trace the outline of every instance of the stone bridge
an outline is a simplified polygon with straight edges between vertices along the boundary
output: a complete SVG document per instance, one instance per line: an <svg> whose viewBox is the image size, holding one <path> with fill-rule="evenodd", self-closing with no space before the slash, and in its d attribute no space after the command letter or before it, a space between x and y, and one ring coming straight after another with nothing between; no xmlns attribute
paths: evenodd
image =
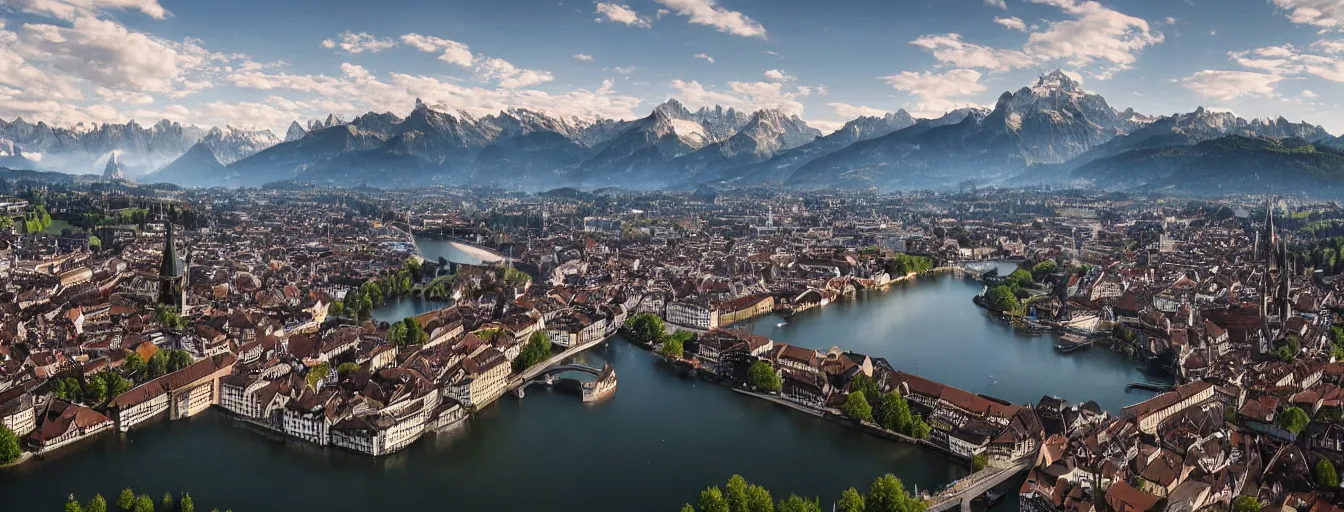
<svg viewBox="0 0 1344 512"><path fill-rule="evenodd" d="M951 486L926 501L927 505L926 512L940 512L959 507L962 512L970 512L972 500L988 491L1031 466L1033 460L1027 460L1010 467L988 467L956 482Z"/></svg>

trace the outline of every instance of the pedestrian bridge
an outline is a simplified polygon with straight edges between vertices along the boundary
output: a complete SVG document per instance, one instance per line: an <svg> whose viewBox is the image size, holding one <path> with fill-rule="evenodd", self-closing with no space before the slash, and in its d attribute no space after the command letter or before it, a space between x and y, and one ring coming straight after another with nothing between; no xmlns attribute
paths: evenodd
<svg viewBox="0 0 1344 512"><path fill-rule="evenodd" d="M1026 460L1009 467L988 467L964 478L926 501L926 512L940 512L957 508L964 512L970 512L971 508L970 504L973 499L989 491L998 485L1031 466L1033 460Z"/></svg>
<svg viewBox="0 0 1344 512"><path fill-rule="evenodd" d="M564 364L551 367L536 373L515 389L514 392L519 398L525 397L524 389L529 386L535 384L544 384L549 387L554 384L556 376L564 373L573 372L588 374L592 376L594 380L600 377L602 373L602 369L580 364Z"/></svg>

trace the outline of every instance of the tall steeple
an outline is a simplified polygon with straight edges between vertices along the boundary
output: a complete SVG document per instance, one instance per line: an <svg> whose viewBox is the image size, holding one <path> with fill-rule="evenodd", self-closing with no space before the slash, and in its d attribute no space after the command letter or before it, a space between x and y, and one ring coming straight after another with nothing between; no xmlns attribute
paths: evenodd
<svg viewBox="0 0 1344 512"><path fill-rule="evenodd" d="M162 254L159 276L159 284L158 303L175 308L180 312L185 311L185 304L184 281L182 263L177 254L174 233L173 215L169 214L166 218L165 244Z"/></svg>

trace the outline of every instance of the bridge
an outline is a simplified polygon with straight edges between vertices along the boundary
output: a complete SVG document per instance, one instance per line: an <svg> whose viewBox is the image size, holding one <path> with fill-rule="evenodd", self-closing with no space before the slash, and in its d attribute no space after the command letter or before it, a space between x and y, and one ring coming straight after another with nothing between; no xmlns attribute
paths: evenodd
<svg viewBox="0 0 1344 512"><path fill-rule="evenodd" d="M985 493L1017 474L1029 468L1034 459L1029 459L1009 467L987 467L960 480L926 501L927 505L926 512L940 512L959 507L962 512L970 512L972 500Z"/></svg>

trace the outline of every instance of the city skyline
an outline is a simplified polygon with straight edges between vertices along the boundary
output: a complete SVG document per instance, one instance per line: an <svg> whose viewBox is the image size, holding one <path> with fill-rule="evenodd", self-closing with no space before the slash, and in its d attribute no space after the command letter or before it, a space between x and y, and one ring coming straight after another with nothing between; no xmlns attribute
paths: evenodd
<svg viewBox="0 0 1344 512"><path fill-rule="evenodd" d="M1191 111L1200 106L1250 117L1281 117L1321 124L1337 134L1344 129L1335 95L1344 79L1344 5L1328 0L1147 1L975 0L894 3L850 1L819 4L749 0L633 0L626 2L517 2L446 6L423 2L354 3L286 2L187 3L151 0L10 0L0 7L0 119L17 117L67 126L77 123L173 120L190 124L266 128L280 135L291 121L375 111L406 115L418 97L431 104L482 114L517 106L567 115L634 119L671 97L693 108L718 104L745 110L780 107L827 133L854 117L904 109L921 118L964 106L992 106L998 95L1032 82L1037 75L1060 67L1118 108L1156 115Z"/></svg>

